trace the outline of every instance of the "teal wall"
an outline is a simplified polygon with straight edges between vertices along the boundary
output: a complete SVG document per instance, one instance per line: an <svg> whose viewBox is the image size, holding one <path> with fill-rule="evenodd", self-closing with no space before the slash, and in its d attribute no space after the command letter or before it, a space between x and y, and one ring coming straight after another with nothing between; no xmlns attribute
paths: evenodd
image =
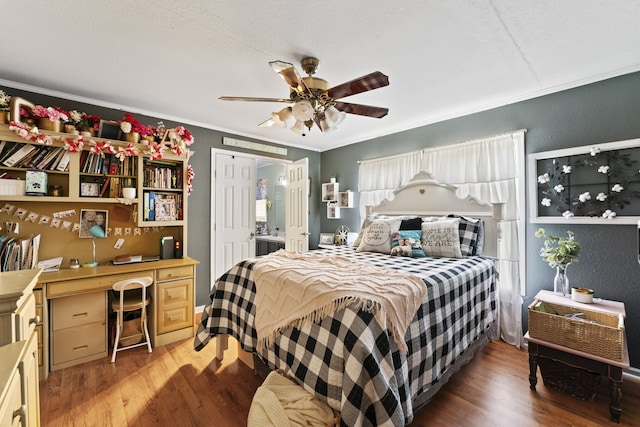
<svg viewBox="0 0 640 427"><path fill-rule="evenodd" d="M526 154L562 148L588 145L640 137L640 72L628 75L442 122L324 152L321 156L321 178L325 183L335 173L341 188L357 189L357 161L413 151L422 148L452 144L526 128L525 145ZM640 369L640 267L637 257L637 234L635 225L598 225L550 224L543 227L553 235L563 235L567 229L573 230L583 249L578 263L571 265L569 273L572 284L594 289L597 297L625 302L626 309L626 329L632 366ZM527 307L540 289L551 289L554 272L539 257L541 241L533 236L540 224L531 224L527 219L526 234L526 255L527 259L526 290L523 307L524 330L527 330ZM343 209L341 220L328 220L323 214L321 226L322 232L333 232L337 226L345 224L354 232L360 228L358 209Z"/></svg>

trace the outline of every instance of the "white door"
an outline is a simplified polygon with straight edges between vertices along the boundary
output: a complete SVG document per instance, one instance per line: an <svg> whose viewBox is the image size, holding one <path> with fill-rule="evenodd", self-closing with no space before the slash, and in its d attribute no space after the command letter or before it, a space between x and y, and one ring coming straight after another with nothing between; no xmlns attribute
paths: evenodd
<svg viewBox="0 0 640 427"><path fill-rule="evenodd" d="M213 227L212 238L212 247L214 251L212 266L212 283L230 268L241 260L255 256L255 233L256 163L254 158L227 152L220 152L212 151L214 170L214 182L212 198Z"/></svg>
<svg viewBox="0 0 640 427"><path fill-rule="evenodd" d="M285 201L285 206L286 212L285 216L286 232L285 231L286 241L285 248L289 251L297 251L301 252L308 251L309 247L308 236L309 236L308 227L309 210L308 205L309 193L308 170L308 157L286 165L286 173L287 181Z"/></svg>

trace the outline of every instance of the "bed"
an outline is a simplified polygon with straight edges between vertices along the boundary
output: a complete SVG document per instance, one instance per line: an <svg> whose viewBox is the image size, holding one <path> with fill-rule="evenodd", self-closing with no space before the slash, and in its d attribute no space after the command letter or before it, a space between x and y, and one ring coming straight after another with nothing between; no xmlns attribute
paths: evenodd
<svg viewBox="0 0 640 427"><path fill-rule="evenodd" d="M460 258L395 256L383 253L343 246L310 252L338 257L419 277L427 288L404 335L403 346L394 340L387 323L374 313L348 306L318 321L282 330L269 345L258 351L258 336L256 330L256 289L254 271L261 258L247 259L234 266L217 280L211 294L211 303L206 306L194 342L195 349L200 350L214 337L218 340L217 357L222 358L227 334L236 338L244 351L256 353L270 369L282 369L310 392L340 413L342 425L403 425L412 422L414 412L427 403L450 377L486 343L495 336L497 317L497 275L494 261L500 206L481 206L472 200L461 200L455 197L455 188L440 185L432 180L420 178L396 191L393 201L384 202L367 214L364 231L374 222L389 221L406 225L418 216L425 222L437 222L444 216L455 212L454 218L480 218L484 226L475 247L466 247L470 252ZM470 254L482 248L482 255ZM362 231L363 241L369 242Z"/></svg>

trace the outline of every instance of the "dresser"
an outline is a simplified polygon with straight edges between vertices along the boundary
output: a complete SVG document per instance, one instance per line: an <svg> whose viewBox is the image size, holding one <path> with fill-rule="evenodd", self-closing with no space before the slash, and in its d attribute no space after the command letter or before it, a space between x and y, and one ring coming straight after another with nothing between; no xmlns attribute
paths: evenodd
<svg viewBox="0 0 640 427"><path fill-rule="evenodd" d="M40 321L36 314L36 299L33 292L41 270L21 270L0 273L0 362L0 421L0 426L40 426L39 402L38 345L36 326Z"/></svg>
<svg viewBox="0 0 640 427"><path fill-rule="evenodd" d="M113 284L118 281L143 276L153 277L154 282L150 288L151 304L149 310L149 329L152 345L156 347L193 337L195 332L195 267L199 262L186 256L182 258L114 266L110 265L72 269L62 269L56 272L43 273L38 280L38 289L42 291L44 317L42 322L43 346L41 364L45 369L45 378L49 370L54 371L109 356L110 326L113 317L110 308L113 295L111 291Z"/></svg>

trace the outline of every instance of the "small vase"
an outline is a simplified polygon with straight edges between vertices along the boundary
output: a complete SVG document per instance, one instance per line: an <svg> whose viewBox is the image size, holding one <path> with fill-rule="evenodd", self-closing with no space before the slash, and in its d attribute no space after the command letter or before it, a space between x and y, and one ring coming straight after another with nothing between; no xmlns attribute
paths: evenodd
<svg viewBox="0 0 640 427"><path fill-rule="evenodd" d="M566 271L568 264L566 265L560 265L556 267L556 274L554 280L554 293L564 296L570 295L569 280Z"/></svg>
<svg viewBox="0 0 640 427"><path fill-rule="evenodd" d="M140 134L137 132L131 132L129 133L124 133L124 140L127 142L134 143L138 143L140 139Z"/></svg>
<svg viewBox="0 0 640 427"><path fill-rule="evenodd" d="M65 123L64 128L65 133L74 134L76 131L76 127L72 124L66 124Z"/></svg>
<svg viewBox="0 0 640 427"><path fill-rule="evenodd" d="M50 131L55 132L61 132L62 122L58 120L59 121L51 121L50 119L46 118L39 118L38 121L38 128L42 130Z"/></svg>

